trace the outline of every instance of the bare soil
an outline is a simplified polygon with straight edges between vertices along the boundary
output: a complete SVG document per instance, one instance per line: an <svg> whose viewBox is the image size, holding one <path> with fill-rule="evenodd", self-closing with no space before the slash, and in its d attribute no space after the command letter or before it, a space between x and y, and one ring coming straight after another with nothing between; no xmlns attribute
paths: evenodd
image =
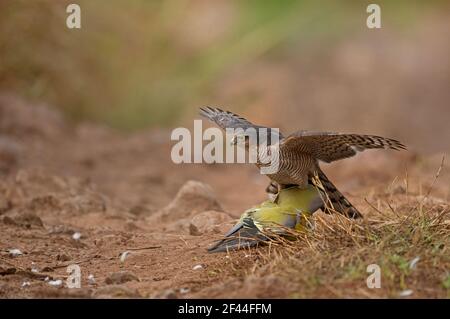
<svg viewBox="0 0 450 319"><path fill-rule="evenodd" d="M130 135L89 123L74 125L69 123L55 111L44 105L30 105L12 96L1 96L0 103L0 298L69 297L154 297L158 298L257 297L392 297L407 287L394 278L388 289L372 291L365 286L365 275L353 278L342 271L348 264L321 265L321 254L315 255L317 282L311 283L309 274L303 274L310 284L303 282L283 287L284 277L273 267L270 248L219 254L208 254L206 248L223 233L244 210L266 198L264 190L268 180L250 165L194 164L174 165L170 159L170 130L154 129ZM412 297L445 297L449 293L444 283L448 275L448 233L449 228L448 209L450 179L446 163L442 168L438 179L433 183L442 155L423 157L412 150L408 152L366 152L357 157L325 167L330 176L368 220L379 215L376 210L390 209L384 203L400 209L407 203L426 197L446 215L443 221L442 253L435 264L424 261L432 246L423 248L422 260L417 264L424 269L415 280L418 291ZM296 252L278 247L277 264L301 269L303 257L306 266L311 253L302 248ZM69 264L78 264L81 270L82 288L73 290L64 286ZM334 242L333 259L337 260L355 249L345 240ZM53 287L48 282L59 279L63 281L62 287ZM19 249L23 255L11 256L10 249ZM372 261L369 255L359 261L365 265ZM404 247L414 247L414 242L409 240ZM323 256L324 264L331 255ZM364 221L353 222L364 226ZM76 233L82 236L74 240Z"/></svg>

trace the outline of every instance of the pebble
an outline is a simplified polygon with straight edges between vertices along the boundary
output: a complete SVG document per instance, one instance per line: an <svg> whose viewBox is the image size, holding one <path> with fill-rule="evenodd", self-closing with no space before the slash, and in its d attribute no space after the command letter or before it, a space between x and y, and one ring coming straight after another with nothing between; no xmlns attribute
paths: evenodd
<svg viewBox="0 0 450 319"><path fill-rule="evenodd" d="M180 288L179 292L182 294L185 294L189 292L191 290L188 288Z"/></svg>
<svg viewBox="0 0 450 319"><path fill-rule="evenodd" d="M17 257L21 255L23 255L23 253L18 249L10 249L9 251L9 255L12 257Z"/></svg>
<svg viewBox="0 0 450 319"><path fill-rule="evenodd" d="M31 272L36 273L40 272L39 271L39 269L37 267L35 262L32 262L31 265Z"/></svg>
<svg viewBox="0 0 450 319"><path fill-rule="evenodd" d="M54 287L61 287L63 283L62 280L58 279L59 280L54 280L48 281L48 284Z"/></svg>
<svg viewBox="0 0 450 319"><path fill-rule="evenodd" d="M405 297L409 296L413 294L413 290L407 289L408 290L404 290L399 293L400 298L401 297Z"/></svg>
<svg viewBox="0 0 450 319"><path fill-rule="evenodd" d="M195 265L193 268L193 270L198 270L203 269L203 266L201 265Z"/></svg>
<svg viewBox="0 0 450 319"><path fill-rule="evenodd" d="M72 238L76 241L80 240L81 236L81 233L77 232L75 232L72 236Z"/></svg>

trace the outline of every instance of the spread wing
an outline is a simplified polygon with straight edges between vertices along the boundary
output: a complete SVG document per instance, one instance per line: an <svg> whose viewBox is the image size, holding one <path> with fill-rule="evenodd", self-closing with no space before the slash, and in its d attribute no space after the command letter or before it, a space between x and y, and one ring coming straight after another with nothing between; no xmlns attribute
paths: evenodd
<svg viewBox="0 0 450 319"><path fill-rule="evenodd" d="M317 159L328 163L353 156L359 152L368 149L391 149L398 150L407 148L403 144L396 140L373 135L344 134L340 133L300 131L292 134L280 142L280 147L290 151L308 154Z"/></svg>
<svg viewBox="0 0 450 319"><path fill-rule="evenodd" d="M246 129L251 127L256 128L263 127L261 126L255 125L244 118L236 114L229 111L224 111L218 108L206 107L204 108L200 108L200 114L216 124L223 129L230 128L234 129L239 128Z"/></svg>
<svg viewBox="0 0 450 319"><path fill-rule="evenodd" d="M267 134L268 138L268 144L271 145L276 141L280 141L283 139L283 135L276 129L271 128L254 124L236 114L229 111L225 111L218 108L208 107L200 108L200 114L216 124L224 130L228 128L246 130L250 128L255 129L257 133L259 129L264 129L261 134ZM260 141L259 136L258 137L258 141ZM274 140L275 136L277 138Z"/></svg>

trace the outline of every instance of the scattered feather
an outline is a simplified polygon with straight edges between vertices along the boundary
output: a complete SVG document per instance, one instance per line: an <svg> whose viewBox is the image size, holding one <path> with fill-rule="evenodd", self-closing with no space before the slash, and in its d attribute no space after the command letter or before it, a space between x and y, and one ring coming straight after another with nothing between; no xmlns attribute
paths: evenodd
<svg viewBox="0 0 450 319"><path fill-rule="evenodd" d="M122 253L121 252L120 258L120 260L123 264L130 253L130 251L126 251Z"/></svg>
<svg viewBox="0 0 450 319"><path fill-rule="evenodd" d="M418 256L416 257L409 262L409 269L415 269L417 264L420 259L420 257Z"/></svg>

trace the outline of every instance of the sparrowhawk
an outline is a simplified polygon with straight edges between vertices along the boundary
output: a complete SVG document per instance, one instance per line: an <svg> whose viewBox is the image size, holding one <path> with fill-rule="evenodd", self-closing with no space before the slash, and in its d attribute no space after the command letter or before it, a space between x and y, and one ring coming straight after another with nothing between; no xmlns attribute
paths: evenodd
<svg viewBox="0 0 450 319"><path fill-rule="evenodd" d="M361 217L360 213L331 182L320 168L319 161L328 163L354 156L358 152L368 149L391 149L398 150L407 148L397 140L373 135L348 134L328 132L314 132L302 130L285 137L276 130L267 127L256 125L234 113L216 108L206 107L201 109L200 114L214 122L223 129L229 128L245 130L249 128L258 129L267 129L268 134L266 140L257 139L258 156L262 153L267 154L267 150L260 151L266 144L269 149L276 148L279 153L279 168L277 172L266 175L272 180L268 188L269 192L276 185L277 191L295 185L305 188L308 184L312 184L322 189L325 193L330 206L325 208L326 213L336 211L348 217L354 218ZM246 149L256 146L249 145L249 136L240 135L235 137L234 141L244 140ZM259 168L265 165L258 161L256 164Z"/></svg>

